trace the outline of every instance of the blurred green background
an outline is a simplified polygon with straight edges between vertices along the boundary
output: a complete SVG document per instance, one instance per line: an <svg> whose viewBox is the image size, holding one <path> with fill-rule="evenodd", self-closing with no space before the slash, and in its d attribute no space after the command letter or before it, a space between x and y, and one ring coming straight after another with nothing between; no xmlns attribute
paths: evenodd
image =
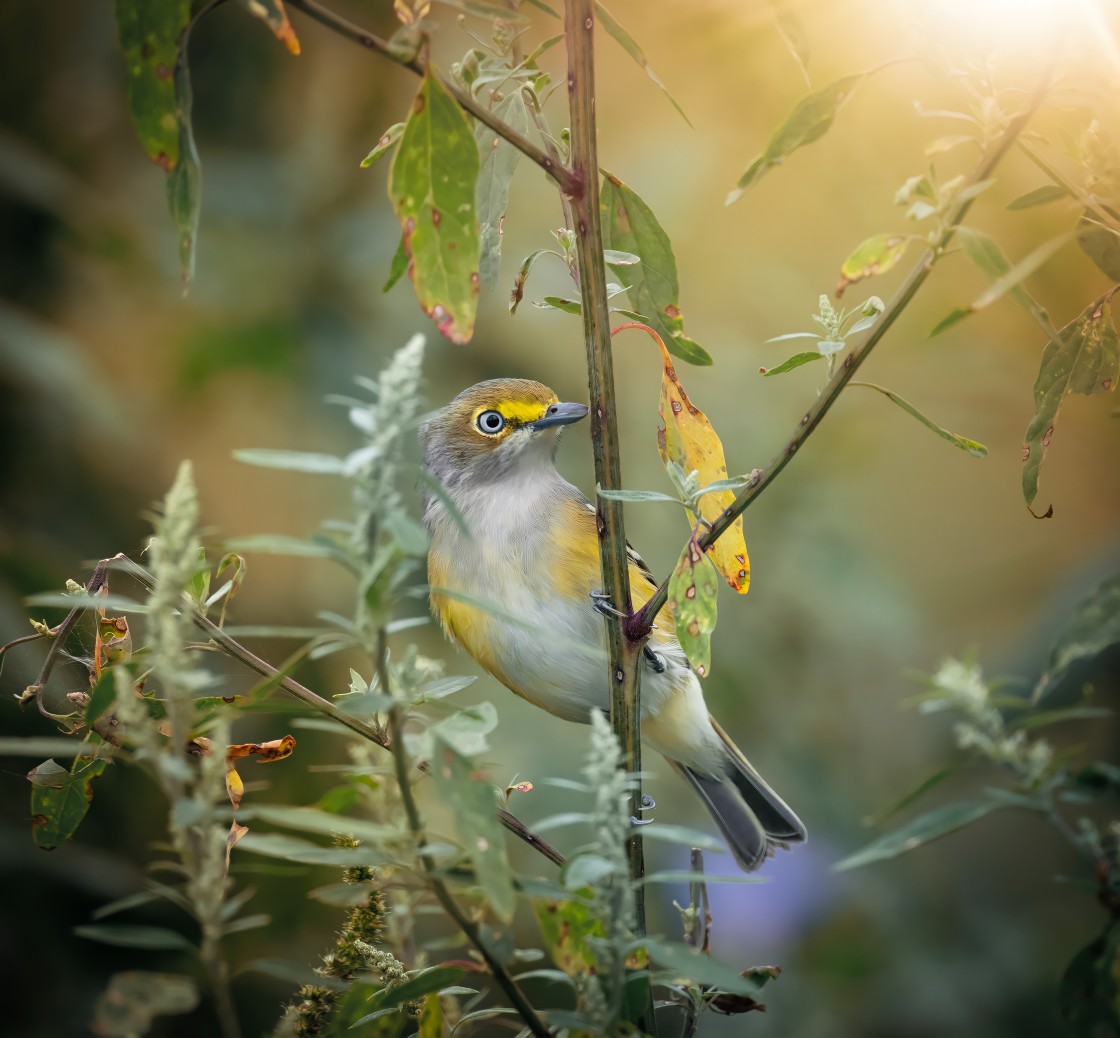
<svg viewBox="0 0 1120 1038"><path fill-rule="evenodd" d="M555 194L536 169L522 164L505 224L502 289L483 296L474 343L460 348L438 338L405 283L381 293L399 234L385 194L386 163L361 171L358 161L410 104L415 78L291 12L304 52L294 59L238 5L226 5L200 24L192 46L195 124L204 177L197 281L182 299L162 174L144 159L127 116L111 4L58 0L0 6L0 457L0 630L6 640L25 631L23 596L87 576L89 560L142 547L145 511L166 491L180 458L192 458L210 541L264 531L304 535L347 503L331 482L242 467L229 456L238 446L347 451L346 416L322 400L370 374L417 329L429 332L428 395L433 408L480 378L521 375L551 384L564 400L586 398L581 332L575 317L526 305L511 320L505 296L522 257L549 244L561 217ZM1037 677L1052 633L1078 597L1120 566L1116 403L1071 398L1045 463L1039 505L1055 504L1054 519L1036 522L1021 503L1019 454L1043 342L1029 315L1005 301L931 342L926 333L951 307L975 298L987 280L960 256L943 264L864 369L948 427L990 446L986 460L953 449L877 395L852 388L746 521L754 582L745 600L723 600L707 691L712 711L807 823L812 841L766 866L767 885L714 888L714 953L734 965L781 963L764 1015L707 1022L705 1035L817 1036L1055 1035L1054 991L1064 965L1100 926L1092 895L1052 880L1076 865L1049 828L1011 811L894 863L834 876L829 865L872 838L863 823L953 754L950 724L900 707L917 689L904 675L974 648L988 673ZM927 168L924 144L957 128L914 111L963 106L963 89L943 68L993 60L1002 84L1030 88L1059 6L866 0L800 3L813 84L913 54L865 82L825 139L793 156L729 210L723 197L806 87L763 2L614 0L611 11L632 30L695 126L691 130L612 40L599 42L600 160L648 201L675 242L688 331L716 357L714 367L679 371L689 393L720 431L733 473L764 464L787 439L823 378L814 365L768 381L757 373L788 355L768 337L807 328L819 294L834 288L841 260L866 236L904 226L892 195L906 178ZM83 1034L94 999L114 969L175 967L175 957L101 948L70 935L100 903L138 887L151 842L162 838L160 801L139 773L120 766L98 781L93 811L74 844L45 855L29 839L26 762L6 760L0 785L0 856L5 888L0 940L7 1034ZM514 806L528 822L564 808L564 796L541 780L577 773L585 732L530 708L485 676L465 694L499 705L492 774L538 784ZM263 955L314 962L340 915L302 898L318 874L261 874L246 855L233 874L260 887L254 906L273 915L272 927L230 940L234 959ZM348 610L348 584L322 565L257 555L235 609L239 623L308 624L321 609ZM668 490L655 445L658 356L642 336L615 345L627 484ZM1005 203L1042 182L1038 171L1016 152L971 217L1016 259L1073 222L1060 206L1008 214ZM1060 326L1109 286L1095 266L1069 245L1030 284ZM631 506L626 530L658 574L669 572L686 530L675 509ZM306 735L295 758L267 773L279 796L312 803L329 782L307 766L339 759L344 742ZM1061 14L1083 66L1116 84L1115 34L1076 5ZM5 734L44 733L43 722L11 701L38 670L33 648L7 661L0 724ZM250 975L237 983L248 1034L271 1027L287 988ZM691 795L651 757L659 820L695 823ZM565 438L560 466L587 493L594 489L585 426ZM436 60L446 66L468 47L451 9L436 7ZM1117 750L1113 724L1068 725L1059 736L1107 758ZM333 657L301 676L324 695L344 690L348 660ZM392 32L391 4L350 2L339 9L375 31ZM526 299L571 292L562 266L538 265ZM675 934L678 889L660 888L651 902L651 928ZM475 671L428 627L417 640L457 673ZM157 1034L206 1034L209 1016L160 1021ZM1086 110L1044 112L1041 131L1084 126ZM850 289L850 301L889 294L902 272ZM966 148L936 158L943 177L969 168ZM282 735L280 719L244 724L243 737ZM654 864L681 867L683 848L650 847ZM1118 678L1099 673L1097 701L1111 706ZM533 40L559 30L534 11ZM517 845L512 852L527 871L545 867ZM993 776L971 774L956 789L977 789ZM260 652L279 661L290 647L261 643ZM562 77L559 47L543 63ZM549 116L562 127L562 89Z"/></svg>

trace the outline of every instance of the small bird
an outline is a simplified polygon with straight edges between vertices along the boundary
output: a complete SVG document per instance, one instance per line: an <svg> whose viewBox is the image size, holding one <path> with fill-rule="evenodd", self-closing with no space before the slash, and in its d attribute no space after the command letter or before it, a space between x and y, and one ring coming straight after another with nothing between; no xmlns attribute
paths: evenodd
<svg viewBox="0 0 1120 1038"><path fill-rule="evenodd" d="M432 417L421 429L425 468L447 493L426 496L424 520L430 536L428 570L432 608L446 634L515 694L566 720L589 723L592 710L608 711L606 625L596 593L602 582L595 507L556 470L555 457L561 430L589 414L584 404L563 402L544 384L524 379L496 379L473 385ZM641 729L646 744L663 755L691 785L713 817L741 868L753 872L777 848L807 839L804 825L761 777L708 712L700 683L677 640L673 618L663 608L642 656ZM657 588L651 571L631 548L629 576L635 609L646 602Z"/></svg>

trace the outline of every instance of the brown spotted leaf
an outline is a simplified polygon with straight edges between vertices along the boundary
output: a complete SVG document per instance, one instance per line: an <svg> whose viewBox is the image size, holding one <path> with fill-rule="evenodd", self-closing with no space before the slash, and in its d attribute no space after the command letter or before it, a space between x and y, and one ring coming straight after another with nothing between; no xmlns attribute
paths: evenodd
<svg viewBox="0 0 1120 1038"><path fill-rule="evenodd" d="M1059 331L1045 348L1034 389L1035 413L1027 429L1024 442L1022 484L1025 501L1030 509L1038 492L1040 467L1053 434L1057 414L1066 395L1074 393L1090 396L1113 390L1120 375L1120 349L1112 309L1114 289L1090 305L1076 318Z"/></svg>
<svg viewBox="0 0 1120 1038"><path fill-rule="evenodd" d="M421 308L434 320L440 332L455 343L466 343L473 333L479 293L480 234L476 212L475 191L480 165L478 146L466 116L431 71L425 76L397 148L390 176L389 195L402 227L404 246L409 258L408 272Z"/></svg>
<svg viewBox="0 0 1120 1038"><path fill-rule="evenodd" d="M692 404L679 380L669 354L655 334L661 348L664 367L659 408L658 445L664 463L675 462L686 473L697 471L701 487L728 478L724 452L720 439L706 416ZM740 516L709 549L709 555L731 588L741 594L748 590L750 569ZM725 490L703 495L699 504L701 515L710 524L734 501L734 492Z"/></svg>
<svg viewBox="0 0 1120 1038"><path fill-rule="evenodd" d="M37 846L49 850L58 847L72 836L88 812L92 799L92 780L100 776L107 766L107 759L88 756L76 756L69 771L48 760L30 772L27 777L32 784L31 798L32 833Z"/></svg>
<svg viewBox="0 0 1120 1038"><path fill-rule="evenodd" d="M670 579L668 591L668 607L675 620L678 639L691 665L702 678L710 672L710 642L717 618L718 575L711 561L700 548L694 531L686 545Z"/></svg>
<svg viewBox="0 0 1120 1038"><path fill-rule="evenodd" d="M244 792L244 784L236 770L235 761L249 756L257 756L261 763L273 762L291 756L296 746L296 740L290 734L281 738L258 744L252 743L231 745L227 748L226 759L227 769L226 782L227 790L231 803L235 809L239 806Z"/></svg>
<svg viewBox="0 0 1120 1038"><path fill-rule="evenodd" d="M882 233L862 241L842 264L840 280L835 291L836 297L840 298L848 286L864 279L884 273L891 269L900 261L912 239L905 236L892 233Z"/></svg>

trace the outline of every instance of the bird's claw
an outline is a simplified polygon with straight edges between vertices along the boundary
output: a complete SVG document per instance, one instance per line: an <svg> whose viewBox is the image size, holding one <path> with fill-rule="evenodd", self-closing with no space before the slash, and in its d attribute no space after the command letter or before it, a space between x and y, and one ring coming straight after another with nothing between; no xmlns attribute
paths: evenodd
<svg viewBox="0 0 1120 1038"><path fill-rule="evenodd" d="M667 665L664 659L650 648L648 644L643 647L643 652L647 661L656 673L664 673Z"/></svg>
<svg viewBox="0 0 1120 1038"><path fill-rule="evenodd" d="M641 808L642 812L653 809L657 805L653 797L647 793L643 793L641 799ZM631 824L635 826L640 826L649 824L655 820L651 818L647 819L640 819L635 816L631 815L630 820Z"/></svg>
<svg viewBox="0 0 1120 1038"><path fill-rule="evenodd" d="M599 590L592 590L589 594L589 598L592 600L593 608L602 615L607 616L614 616L622 619L626 619L626 614L617 609L610 603L610 599L606 592Z"/></svg>

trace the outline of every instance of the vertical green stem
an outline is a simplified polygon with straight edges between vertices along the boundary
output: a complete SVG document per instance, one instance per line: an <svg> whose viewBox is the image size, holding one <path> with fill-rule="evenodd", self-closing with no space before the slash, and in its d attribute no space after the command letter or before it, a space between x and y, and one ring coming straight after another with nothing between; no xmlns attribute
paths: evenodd
<svg viewBox="0 0 1120 1038"><path fill-rule="evenodd" d="M589 387L590 421L596 481L604 489L621 488L621 466L599 194L595 109L594 56L595 0L567 0L565 9L572 171L580 187L570 198L578 264ZM640 696L641 641L628 639L622 618L631 615L629 563L621 502L597 499L602 588L616 614L606 618L610 659L609 683L611 724L623 751L625 766L633 778L629 813L637 819L641 812ZM640 830L634 826L627 845L631 879L636 882L644 876L644 855ZM645 933L644 886L634 882L638 933ZM640 1025L647 1032L654 1030L652 1000Z"/></svg>

